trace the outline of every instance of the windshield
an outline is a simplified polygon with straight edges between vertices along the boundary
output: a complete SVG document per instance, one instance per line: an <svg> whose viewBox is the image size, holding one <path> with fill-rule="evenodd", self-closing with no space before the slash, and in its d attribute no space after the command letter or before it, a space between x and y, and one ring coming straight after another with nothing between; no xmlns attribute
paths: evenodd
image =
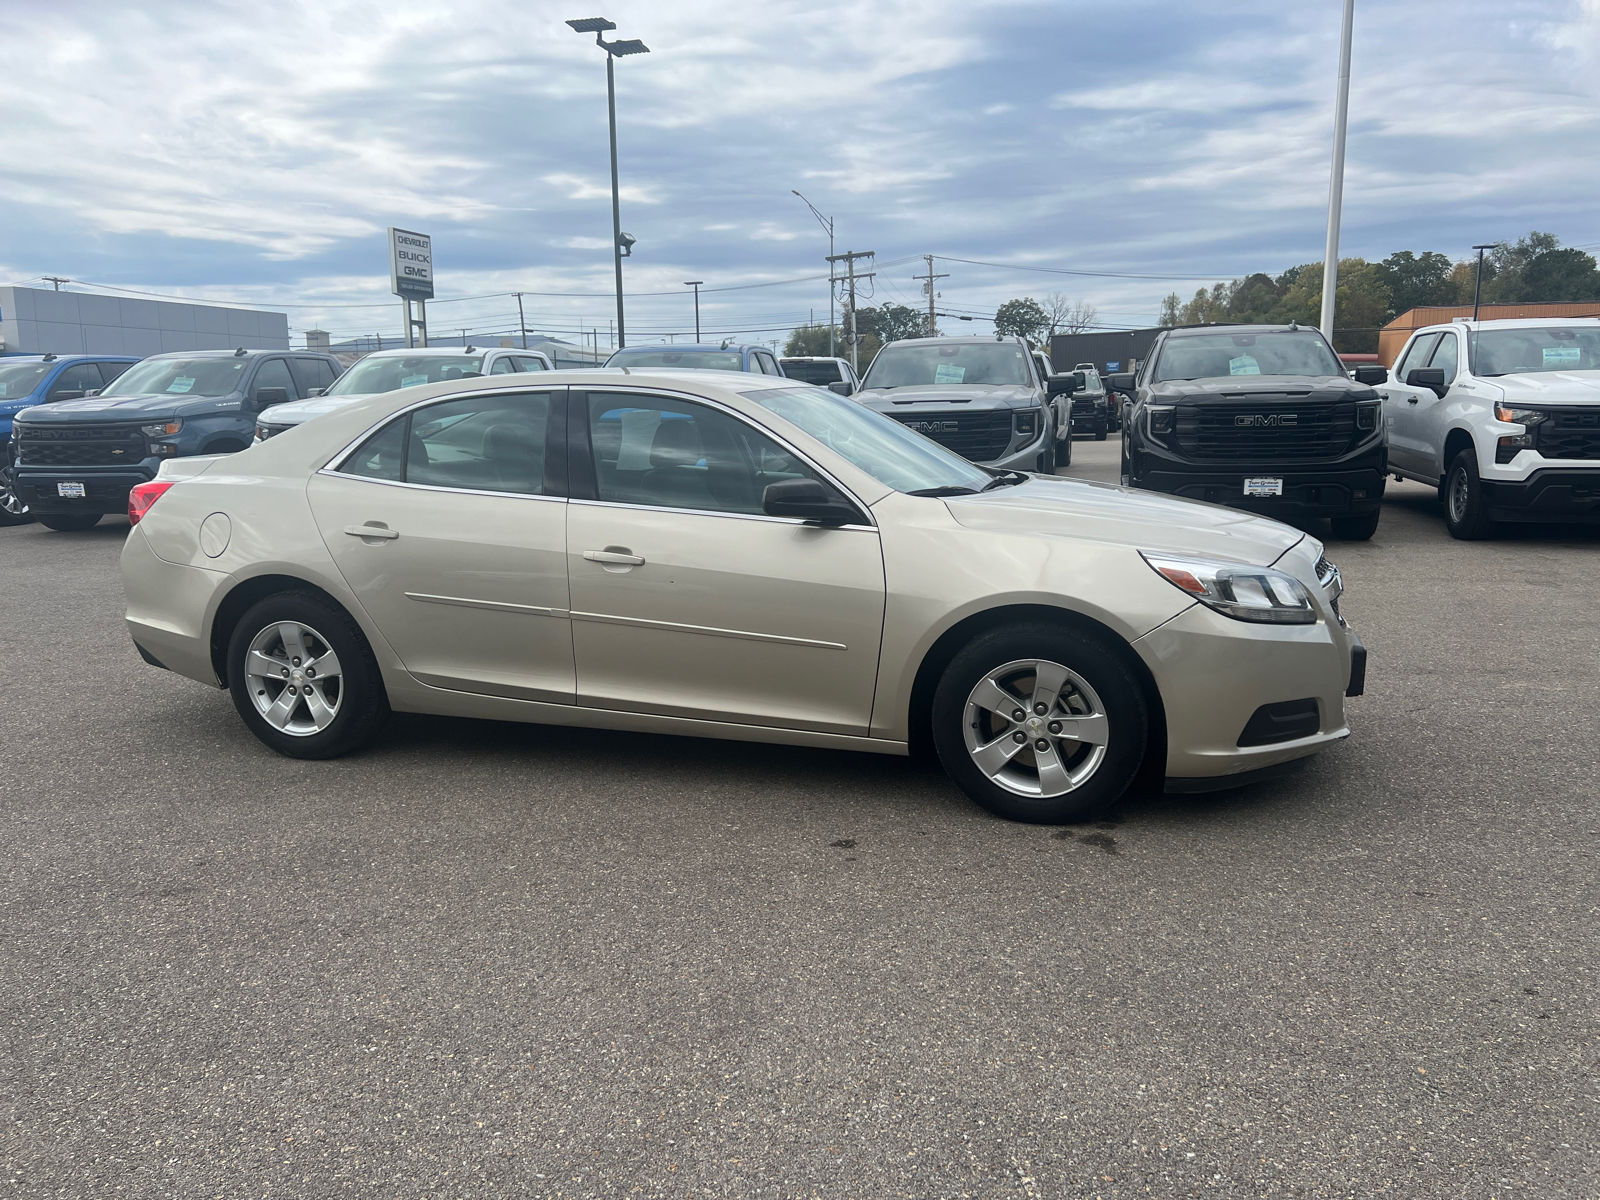
<svg viewBox="0 0 1600 1200"><path fill-rule="evenodd" d="M55 363L26 362L0 366L0 399L14 399L32 393L43 379L54 367Z"/></svg>
<svg viewBox="0 0 1600 1200"><path fill-rule="evenodd" d="M1562 371L1600 371L1600 328L1551 327L1534 329L1529 328L1480 330L1470 336L1472 373L1481 376L1494 376L1515 373L1544 373Z"/></svg>
<svg viewBox="0 0 1600 1200"><path fill-rule="evenodd" d="M891 345L883 349L874 360L863 383L865 389L939 385L1031 386L1032 382L1024 349L1013 343L958 343L954 344L913 344Z"/></svg>
<svg viewBox="0 0 1600 1200"><path fill-rule="evenodd" d="M1232 376L1275 375L1322 377L1346 375L1341 364L1319 332L1306 330L1250 334L1230 334L1223 332L1172 337L1166 342L1152 371L1151 381L1222 378Z"/></svg>
<svg viewBox="0 0 1600 1200"><path fill-rule="evenodd" d="M198 397L222 397L238 390L249 358L231 356L199 359L148 359L130 368L102 391L103 396L151 395L160 393Z"/></svg>
<svg viewBox="0 0 1600 1200"><path fill-rule="evenodd" d="M413 355L362 359L346 371L325 391L324 395L360 395L384 393L408 387L478 376L482 373L483 355L454 354L450 355Z"/></svg>
<svg viewBox="0 0 1600 1200"><path fill-rule="evenodd" d="M828 360L810 362L785 359L781 364L787 378L824 386L829 383L842 382L844 378L838 364Z"/></svg>
<svg viewBox="0 0 1600 1200"><path fill-rule="evenodd" d="M903 493L946 488L978 491L994 481L993 475L892 419L822 388L752 390L740 394L791 422L882 483Z"/></svg>
<svg viewBox="0 0 1600 1200"><path fill-rule="evenodd" d="M664 349L660 350L620 351L607 360L606 366L638 368L653 367L732 371L743 371L742 353L735 351L675 351Z"/></svg>

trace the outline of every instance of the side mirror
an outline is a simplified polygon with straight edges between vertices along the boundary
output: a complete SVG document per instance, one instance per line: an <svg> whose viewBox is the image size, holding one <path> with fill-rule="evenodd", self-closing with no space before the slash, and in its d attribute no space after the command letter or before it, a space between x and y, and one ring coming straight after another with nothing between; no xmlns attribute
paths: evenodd
<svg viewBox="0 0 1600 1200"><path fill-rule="evenodd" d="M1081 385L1081 377L1070 374L1052 376L1047 382L1047 395L1051 397L1063 394L1070 394L1079 390Z"/></svg>
<svg viewBox="0 0 1600 1200"><path fill-rule="evenodd" d="M1444 377L1444 370L1440 368L1416 368L1408 372L1405 382L1408 386L1425 387L1433 391L1442 398L1448 389Z"/></svg>
<svg viewBox="0 0 1600 1200"><path fill-rule="evenodd" d="M308 398L318 397L324 394L325 389L321 387L311 387L307 392Z"/></svg>
<svg viewBox="0 0 1600 1200"><path fill-rule="evenodd" d="M288 389L281 387L263 387L256 389L254 400L256 407L260 409L277 404L285 403L289 400Z"/></svg>
<svg viewBox="0 0 1600 1200"><path fill-rule="evenodd" d="M843 396L851 396L855 390L855 385L848 381L838 381L827 384L829 390Z"/></svg>
<svg viewBox="0 0 1600 1200"><path fill-rule="evenodd" d="M862 519L854 506L833 495L819 481L801 478L783 481L766 486L763 495L763 512L769 516L795 518L827 526L841 525Z"/></svg>
<svg viewBox="0 0 1600 1200"><path fill-rule="evenodd" d="M1380 385L1388 382L1388 369L1379 365L1359 365L1354 368L1352 375L1355 381L1367 385Z"/></svg>
<svg viewBox="0 0 1600 1200"><path fill-rule="evenodd" d="M1131 372L1111 373L1104 378L1108 390L1130 394L1135 393L1135 373Z"/></svg>

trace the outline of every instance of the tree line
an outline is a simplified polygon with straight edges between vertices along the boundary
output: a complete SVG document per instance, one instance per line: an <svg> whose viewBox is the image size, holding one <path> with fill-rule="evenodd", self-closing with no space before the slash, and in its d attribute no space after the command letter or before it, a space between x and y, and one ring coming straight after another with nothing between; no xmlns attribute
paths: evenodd
<svg viewBox="0 0 1600 1200"><path fill-rule="evenodd" d="M1472 304L1477 278L1477 260L1452 261L1446 254L1430 251L1418 255L1409 250L1395 252L1377 263L1356 257L1340 259L1336 291L1335 349L1348 353L1375 352L1378 329L1404 312L1420 306ZM1323 263L1314 262L1292 267L1276 277L1261 273L1200 289L1185 303L1175 291L1163 300L1161 326L1213 323L1320 324ZM1481 302L1485 304L1600 300L1600 270L1594 256L1577 249L1562 247L1556 235L1535 231L1513 243L1502 241L1484 255Z"/></svg>
<svg viewBox="0 0 1600 1200"><path fill-rule="evenodd" d="M1094 326L1099 318L1095 305L1057 292L1046 295L1042 302L1028 296L1002 303L993 319L994 333L1024 337L1031 345L1047 345L1050 337L1057 333L1078 333ZM859 333L858 359L864 368L882 346L893 340L942 335L936 318L931 324L927 312L902 305L887 303L880 306L866 306L856 309L856 326ZM788 357L829 355L829 325L812 323L793 329L782 352ZM849 351L842 324L833 328L834 356L849 358Z"/></svg>

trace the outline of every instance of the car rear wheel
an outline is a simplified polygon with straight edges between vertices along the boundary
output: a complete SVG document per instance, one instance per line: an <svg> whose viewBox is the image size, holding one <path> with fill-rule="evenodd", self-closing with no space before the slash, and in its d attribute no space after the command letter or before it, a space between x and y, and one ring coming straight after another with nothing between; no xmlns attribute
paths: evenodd
<svg viewBox="0 0 1600 1200"><path fill-rule="evenodd" d="M1126 663L1102 640L1063 626L1040 623L1005 627L978 637L954 658L937 687L933 708L933 739L944 768L970 798L999 817L1036 824L1061 824L1081 820L1115 803L1135 776L1147 748L1148 716L1142 692Z"/></svg>
<svg viewBox="0 0 1600 1200"><path fill-rule="evenodd" d="M1332 517L1330 521L1333 537L1343 540L1362 541L1369 540L1375 533L1380 523L1381 511L1376 509L1369 513L1358 515Z"/></svg>
<svg viewBox="0 0 1600 1200"><path fill-rule="evenodd" d="M251 608L236 625L230 639L227 662L229 687L238 713L254 735L267 746L287 756L308 759L332 758L362 747L377 735L390 713L387 696L375 658L361 630L344 610L310 593L293 592L268 597Z"/></svg>
<svg viewBox="0 0 1600 1200"><path fill-rule="evenodd" d="M47 528L58 531L85 531L97 525L101 519L102 514L38 514L38 520Z"/></svg>
<svg viewBox="0 0 1600 1200"><path fill-rule="evenodd" d="M1470 447L1459 452L1454 459L1446 476L1444 491L1445 515L1447 528L1452 537L1464 540L1479 540L1493 536L1494 522L1490 514L1478 469L1475 450Z"/></svg>
<svg viewBox="0 0 1600 1200"><path fill-rule="evenodd" d="M1096 441L1104 441L1107 439L1108 427L1108 420L1102 418L1095 427L1094 436Z"/></svg>

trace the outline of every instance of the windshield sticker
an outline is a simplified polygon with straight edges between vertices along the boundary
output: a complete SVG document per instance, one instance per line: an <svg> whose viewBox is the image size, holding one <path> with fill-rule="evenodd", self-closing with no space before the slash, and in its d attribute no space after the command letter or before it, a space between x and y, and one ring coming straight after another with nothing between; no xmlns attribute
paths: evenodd
<svg viewBox="0 0 1600 1200"><path fill-rule="evenodd" d="M0 383L0 397L4 397L8 395L8 384Z"/></svg>
<svg viewBox="0 0 1600 1200"><path fill-rule="evenodd" d="M1258 360L1248 355L1242 355L1229 360L1230 375L1257 375L1261 374Z"/></svg>
<svg viewBox="0 0 1600 1200"><path fill-rule="evenodd" d="M1577 346L1564 346L1560 347L1542 347L1543 364L1546 368L1553 367L1567 367L1576 368L1581 358L1581 349Z"/></svg>
<svg viewBox="0 0 1600 1200"><path fill-rule="evenodd" d="M166 390L169 393L188 393L197 381L194 377L176 377L171 382Z"/></svg>
<svg viewBox="0 0 1600 1200"><path fill-rule="evenodd" d="M428 382L428 377L426 373L421 374L407 375L401 377L400 386L403 388L424 384Z"/></svg>
<svg viewBox="0 0 1600 1200"><path fill-rule="evenodd" d="M934 384L960 384L964 378L966 367L949 364L936 364L934 379Z"/></svg>

